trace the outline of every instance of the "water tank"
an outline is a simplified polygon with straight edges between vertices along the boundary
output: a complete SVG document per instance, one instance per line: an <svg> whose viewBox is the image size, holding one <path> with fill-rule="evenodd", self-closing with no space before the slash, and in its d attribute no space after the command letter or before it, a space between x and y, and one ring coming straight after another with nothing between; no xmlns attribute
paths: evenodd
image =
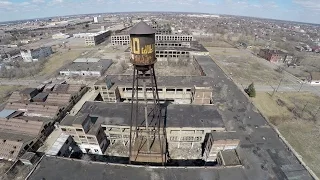
<svg viewBox="0 0 320 180"><path fill-rule="evenodd" d="M137 66L147 66L152 65L156 62L155 51L155 35L156 31L151 27L147 24L142 21L137 24L129 31L130 37L131 57L130 59L131 63Z"/></svg>

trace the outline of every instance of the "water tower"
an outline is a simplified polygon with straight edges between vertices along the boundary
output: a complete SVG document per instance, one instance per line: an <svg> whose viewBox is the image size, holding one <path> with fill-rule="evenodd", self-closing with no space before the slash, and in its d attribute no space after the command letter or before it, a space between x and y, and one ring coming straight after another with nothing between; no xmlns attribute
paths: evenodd
<svg viewBox="0 0 320 180"><path fill-rule="evenodd" d="M132 90L130 136L129 159L129 163L133 162L152 163L160 163L164 164L166 160L166 144L160 105L156 77L154 67L155 62L156 64L155 49L155 30L142 21L137 24L129 31L131 44L131 56L130 60L133 65L133 73Z"/></svg>

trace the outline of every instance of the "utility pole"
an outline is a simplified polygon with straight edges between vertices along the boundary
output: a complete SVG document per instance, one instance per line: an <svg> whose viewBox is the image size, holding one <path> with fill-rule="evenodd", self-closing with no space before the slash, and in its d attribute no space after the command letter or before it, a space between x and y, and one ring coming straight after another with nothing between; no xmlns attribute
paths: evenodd
<svg viewBox="0 0 320 180"><path fill-rule="evenodd" d="M302 88L304 83L302 82L301 81L301 85L298 91L299 92L300 92Z"/></svg>
<svg viewBox="0 0 320 180"><path fill-rule="evenodd" d="M320 108L319 106L314 116L316 116L318 113L320 109Z"/></svg>
<svg viewBox="0 0 320 180"><path fill-rule="evenodd" d="M277 92L283 80L283 78L282 78L279 83L276 89L273 91L272 96L273 98L274 93Z"/></svg>
<svg viewBox="0 0 320 180"><path fill-rule="evenodd" d="M302 115L303 117L303 113L306 107L309 103L308 101L303 108L302 111Z"/></svg>

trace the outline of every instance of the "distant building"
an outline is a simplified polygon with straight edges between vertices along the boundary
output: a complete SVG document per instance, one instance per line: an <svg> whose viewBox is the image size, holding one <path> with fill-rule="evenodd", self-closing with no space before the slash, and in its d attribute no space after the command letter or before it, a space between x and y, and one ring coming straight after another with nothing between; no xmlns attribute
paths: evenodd
<svg viewBox="0 0 320 180"><path fill-rule="evenodd" d="M26 39L19 41L23 44L27 44L30 43L30 40Z"/></svg>
<svg viewBox="0 0 320 180"><path fill-rule="evenodd" d="M111 43L114 47L114 45L119 45L124 46L122 45L126 46L130 44L130 36L128 35L115 35L111 36Z"/></svg>
<svg viewBox="0 0 320 180"><path fill-rule="evenodd" d="M193 36L191 35L169 35L157 34L156 37L156 41L176 41L188 42L193 41ZM130 36L128 35L114 35L112 36L111 37L111 44L114 45L122 45L126 46L130 44ZM178 42L180 43L182 42Z"/></svg>
<svg viewBox="0 0 320 180"><path fill-rule="evenodd" d="M312 51L318 53L320 53L320 46L316 46L312 48Z"/></svg>
<svg viewBox="0 0 320 180"><path fill-rule="evenodd" d="M171 28L169 24L160 24L155 21L151 21L153 22L149 24L153 27L152 28L156 30L156 34L168 35L173 33L172 32Z"/></svg>
<svg viewBox="0 0 320 180"><path fill-rule="evenodd" d="M98 17L94 17L93 19L94 23L98 23Z"/></svg>
<svg viewBox="0 0 320 180"><path fill-rule="evenodd" d="M309 77L308 78L309 83L312 85L320 85L320 72L311 72Z"/></svg>
<svg viewBox="0 0 320 180"><path fill-rule="evenodd" d="M85 42L85 44L88 46L94 46L99 44L105 41L108 36L110 36L111 32L109 31L100 31L100 32L89 35L85 37L84 36Z"/></svg>
<svg viewBox="0 0 320 180"><path fill-rule="evenodd" d="M112 60L98 60L100 61L95 62L97 61L89 62L91 61L83 62L74 62L68 65L62 69L60 71L60 75L65 76L70 76L74 75L81 76L97 76L95 77L103 76L103 75L107 69L111 66L112 62Z"/></svg>
<svg viewBox="0 0 320 180"><path fill-rule="evenodd" d="M156 41L193 41L193 36L191 35L156 35Z"/></svg>
<svg viewBox="0 0 320 180"><path fill-rule="evenodd" d="M99 16L97 17L93 17L93 22L96 23L101 23L103 21L103 17Z"/></svg>
<svg viewBox="0 0 320 180"><path fill-rule="evenodd" d="M22 58L24 62L31 62L38 61L40 59L50 56L53 52L51 47L39 47L41 48L34 49L22 50L20 51L21 55Z"/></svg>
<svg viewBox="0 0 320 180"><path fill-rule="evenodd" d="M57 33L57 34L52 35L52 39L66 39L70 37L70 35L65 34L61 33Z"/></svg>
<svg viewBox="0 0 320 180"><path fill-rule="evenodd" d="M259 56L273 63L278 63L282 62L281 63L285 61L287 54L282 51L278 50L262 49L261 49L259 53Z"/></svg>
<svg viewBox="0 0 320 180"><path fill-rule="evenodd" d="M193 17L208 18L220 18L220 16L219 15L207 14L190 14L186 15L189 17Z"/></svg>

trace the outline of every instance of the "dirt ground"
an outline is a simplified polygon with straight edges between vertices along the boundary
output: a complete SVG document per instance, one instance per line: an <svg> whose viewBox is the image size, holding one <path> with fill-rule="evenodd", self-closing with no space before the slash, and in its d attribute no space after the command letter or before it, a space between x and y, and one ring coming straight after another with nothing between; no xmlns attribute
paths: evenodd
<svg viewBox="0 0 320 180"><path fill-rule="evenodd" d="M20 90L24 88L24 86L17 86L1 85L0 88L0 103L2 103L6 101L9 97L9 96L13 91Z"/></svg>
<svg viewBox="0 0 320 180"><path fill-rule="evenodd" d="M259 110L277 127L280 132L291 145L302 157L305 162L314 172L318 176L320 176L320 150L319 152L320 146L319 142L320 140L320 130L319 132L320 124L320 99L315 95L308 93L277 93L272 97L267 93L258 92L256 98L253 98L254 103Z"/></svg>
<svg viewBox="0 0 320 180"><path fill-rule="evenodd" d="M256 84L263 85L274 85L279 83L280 79L284 77L283 74L276 71L272 68L264 63L261 63L261 59L255 56L244 50L240 50L235 48L208 47L207 47L206 48L209 52L211 56L223 69L226 72L237 82L235 83L244 84L248 84L252 82ZM291 83L291 81L284 79L283 83Z"/></svg>

